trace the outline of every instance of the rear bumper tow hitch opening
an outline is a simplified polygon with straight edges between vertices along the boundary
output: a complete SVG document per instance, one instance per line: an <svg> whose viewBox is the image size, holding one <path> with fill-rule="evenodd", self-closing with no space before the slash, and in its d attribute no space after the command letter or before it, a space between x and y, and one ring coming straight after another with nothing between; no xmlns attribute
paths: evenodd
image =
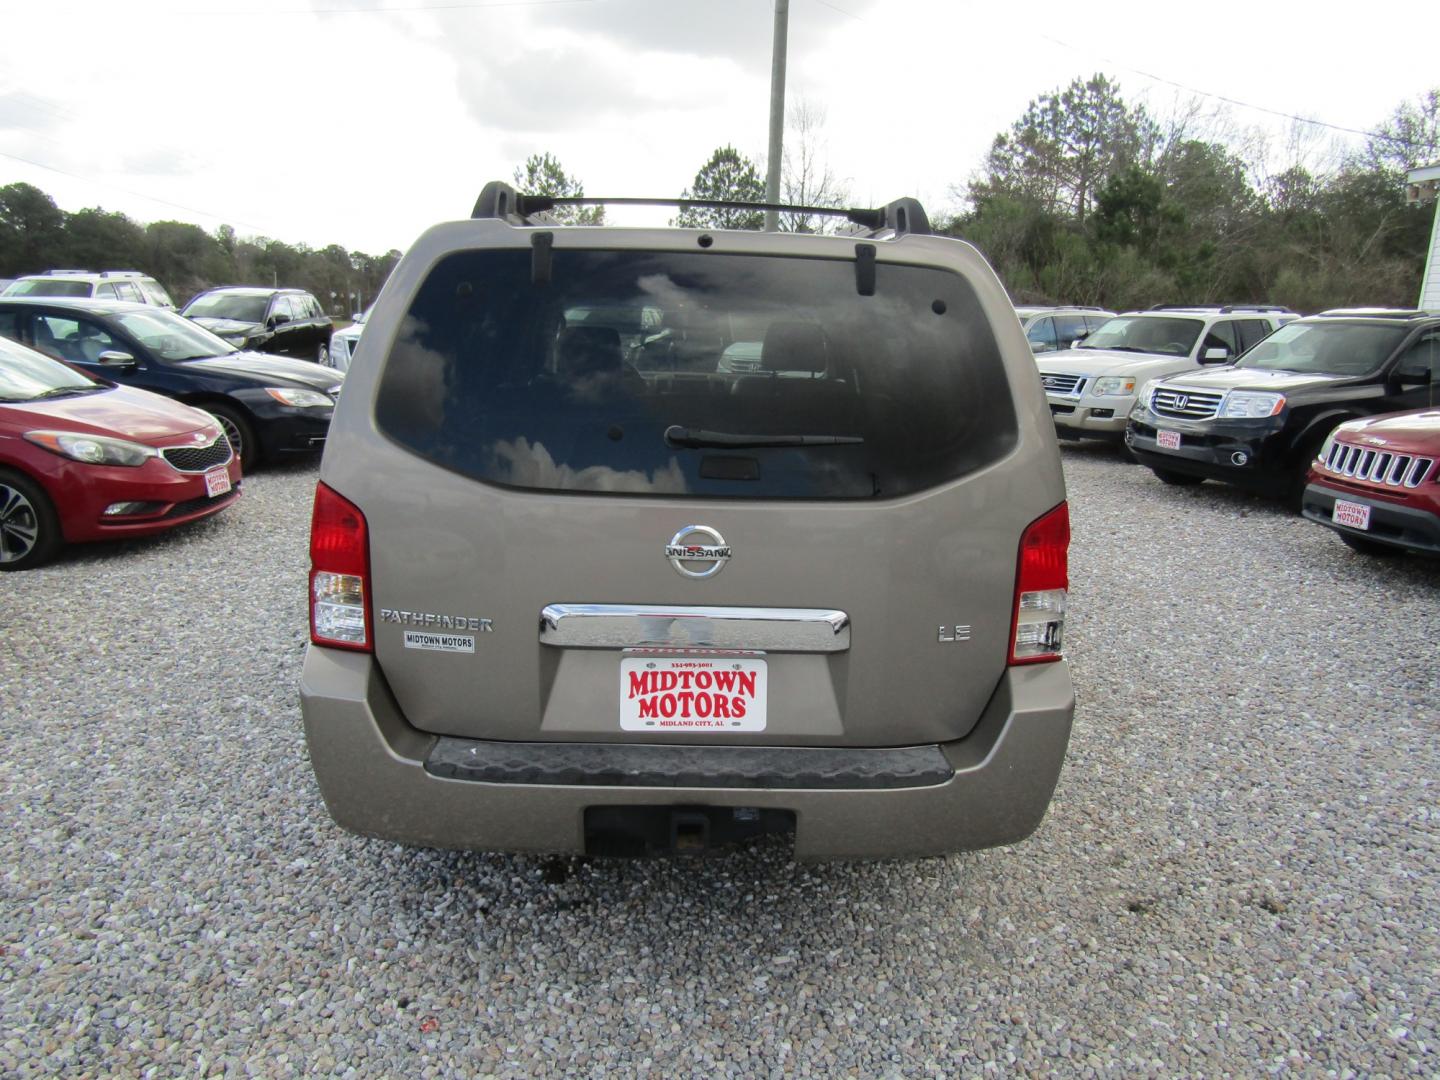
<svg viewBox="0 0 1440 1080"><path fill-rule="evenodd" d="M795 816L791 811L768 808L736 807L643 805L639 806L603 806L586 808L584 822L586 854L631 856L672 854L695 855L775 834L794 836Z"/></svg>

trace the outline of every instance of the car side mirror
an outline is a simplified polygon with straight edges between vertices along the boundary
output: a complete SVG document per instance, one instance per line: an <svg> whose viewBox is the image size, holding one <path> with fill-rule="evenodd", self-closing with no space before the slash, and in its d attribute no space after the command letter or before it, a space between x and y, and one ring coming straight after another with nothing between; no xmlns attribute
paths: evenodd
<svg viewBox="0 0 1440 1080"><path fill-rule="evenodd" d="M120 351L111 350L102 352L98 358L98 362L105 366L120 369L127 369L137 366L137 362L132 354Z"/></svg>
<svg viewBox="0 0 1440 1080"><path fill-rule="evenodd" d="M269 318L268 325L272 328L290 322L291 320L289 315L282 313L276 313Z"/></svg>
<svg viewBox="0 0 1440 1080"><path fill-rule="evenodd" d="M1034 341L1029 342L1033 354L1037 354L1049 351L1049 347L1046 343Z"/></svg>
<svg viewBox="0 0 1440 1080"><path fill-rule="evenodd" d="M1395 377L1395 382L1402 387L1418 387L1430 385L1433 381L1431 372L1427 369L1419 372L1400 372Z"/></svg>
<svg viewBox="0 0 1440 1080"><path fill-rule="evenodd" d="M1204 350L1201 359L1201 363L1206 364L1227 362L1230 358L1230 354L1228 350L1224 348L1211 348Z"/></svg>
<svg viewBox="0 0 1440 1080"><path fill-rule="evenodd" d="M1071 346L1077 345L1088 337L1090 333L1089 329L1077 333L1075 337L1071 341Z"/></svg>

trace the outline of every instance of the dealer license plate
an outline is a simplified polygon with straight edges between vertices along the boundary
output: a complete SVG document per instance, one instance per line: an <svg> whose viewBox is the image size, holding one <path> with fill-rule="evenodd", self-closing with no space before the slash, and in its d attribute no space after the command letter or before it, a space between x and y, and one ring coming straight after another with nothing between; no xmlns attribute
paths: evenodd
<svg viewBox="0 0 1440 1080"><path fill-rule="evenodd" d="M1332 520L1337 524L1362 530L1368 530L1370 521L1371 506L1338 499L1334 505Z"/></svg>
<svg viewBox="0 0 1440 1080"><path fill-rule="evenodd" d="M1181 436L1179 432L1168 431L1164 430L1157 430L1157 443L1159 447L1172 450L1181 448Z"/></svg>
<svg viewBox="0 0 1440 1080"><path fill-rule="evenodd" d="M212 498L227 493L231 490L231 482L226 469L222 467L211 470L205 474L207 496Z"/></svg>
<svg viewBox="0 0 1440 1080"><path fill-rule="evenodd" d="M620 668L620 729L641 732L683 731L756 732L765 730L767 715L767 661L753 654L728 654L670 657L641 654L623 657Z"/></svg>

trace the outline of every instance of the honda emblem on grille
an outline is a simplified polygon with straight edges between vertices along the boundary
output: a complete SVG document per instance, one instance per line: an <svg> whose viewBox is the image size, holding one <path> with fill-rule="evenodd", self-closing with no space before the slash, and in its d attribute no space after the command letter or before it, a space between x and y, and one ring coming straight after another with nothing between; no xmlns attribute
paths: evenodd
<svg viewBox="0 0 1440 1080"><path fill-rule="evenodd" d="M707 526L691 525L684 527L675 534L665 548L665 554L678 573L691 579L705 579L717 574L731 557L731 549L717 531ZM713 541L708 544L687 542L696 536Z"/></svg>
<svg viewBox="0 0 1440 1080"><path fill-rule="evenodd" d="M1175 408L1180 409L1186 408L1189 400L1187 395L1183 394L1175 394L1173 400Z"/></svg>

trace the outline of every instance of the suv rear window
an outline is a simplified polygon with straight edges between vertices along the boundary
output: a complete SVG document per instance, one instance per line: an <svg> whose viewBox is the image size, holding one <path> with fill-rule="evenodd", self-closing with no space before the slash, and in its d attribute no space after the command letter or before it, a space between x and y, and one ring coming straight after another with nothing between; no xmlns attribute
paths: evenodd
<svg viewBox="0 0 1440 1080"><path fill-rule="evenodd" d="M91 297L92 285L86 281L36 279L16 281L6 289L6 295L18 296Z"/></svg>
<svg viewBox="0 0 1440 1080"><path fill-rule="evenodd" d="M375 415L381 430L404 447L442 467L497 485L537 490L700 497L861 498L898 496L946 482L998 459L1015 445L1017 422L997 345L971 286L959 275L931 268L880 265L875 296L859 296L852 261L660 252L555 251L550 283L532 284L530 250L457 252L438 263L417 294L386 361Z"/></svg>

